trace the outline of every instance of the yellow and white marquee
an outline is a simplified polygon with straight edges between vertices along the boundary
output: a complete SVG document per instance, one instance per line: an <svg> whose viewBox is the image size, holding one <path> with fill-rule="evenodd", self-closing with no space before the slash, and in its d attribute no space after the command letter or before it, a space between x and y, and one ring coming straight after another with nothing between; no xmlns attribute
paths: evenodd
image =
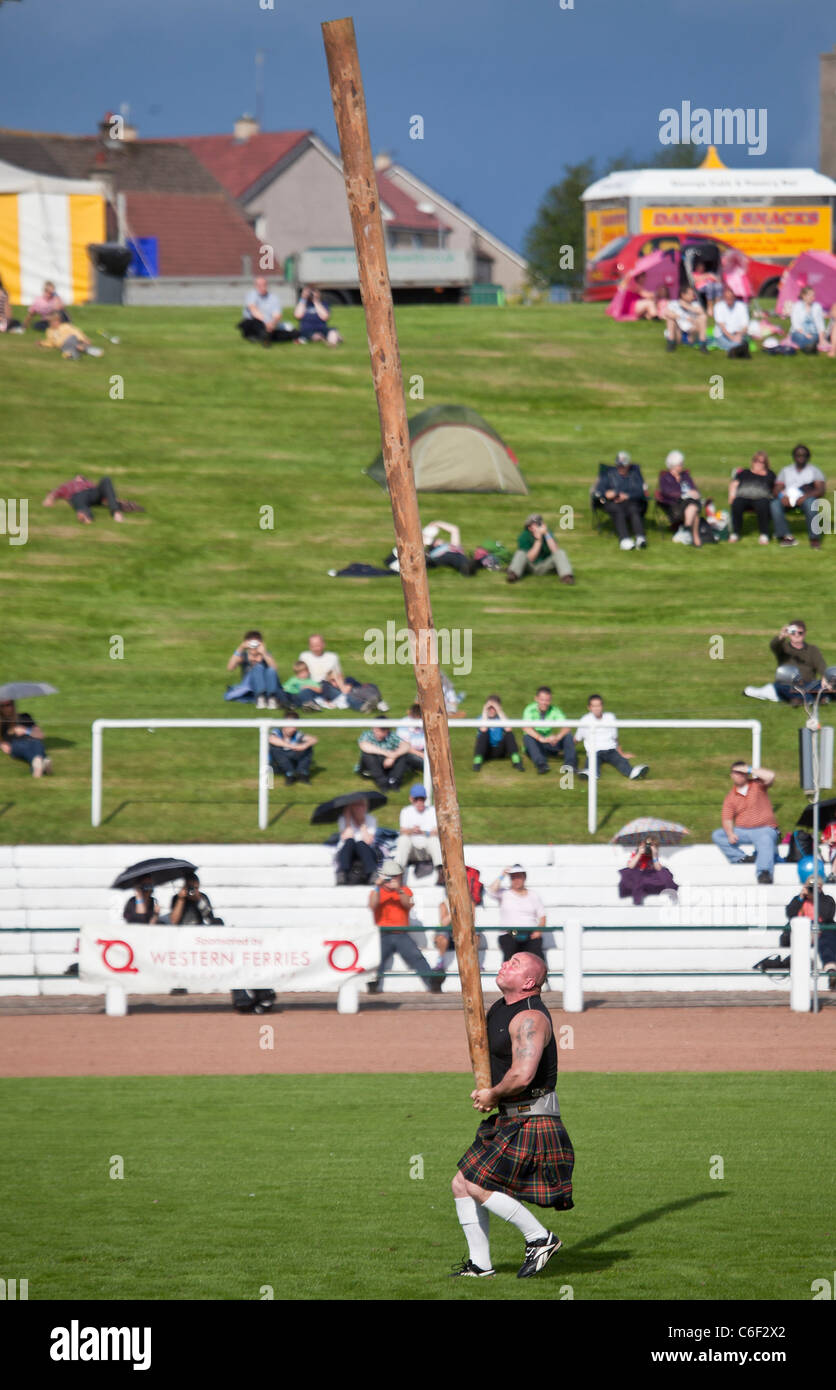
<svg viewBox="0 0 836 1390"><path fill-rule="evenodd" d="M37 174L0 161L0 276L12 304L25 305L41 292L44 281L51 280L65 303L83 303L93 297L93 268L87 253L87 245L105 241L106 217L105 193L102 185L92 180L76 180Z"/></svg>

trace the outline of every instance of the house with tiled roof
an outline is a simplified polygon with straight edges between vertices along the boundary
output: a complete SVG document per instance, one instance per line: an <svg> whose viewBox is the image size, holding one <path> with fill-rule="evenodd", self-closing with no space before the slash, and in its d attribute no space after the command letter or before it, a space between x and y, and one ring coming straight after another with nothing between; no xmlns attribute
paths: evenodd
<svg viewBox="0 0 836 1390"><path fill-rule="evenodd" d="M160 277L216 277L249 275L258 262L259 242L239 205L203 162L186 145L168 140L139 140L127 126L120 138L113 138L114 123L107 117L95 136L78 136L0 129L0 159L35 173L94 179L107 190L107 239L113 241L143 238L156 238Z"/></svg>
<svg viewBox="0 0 836 1390"><path fill-rule="evenodd" d="M262 243L271 248L276 269L312 248L350 248L353 242L340 158L313 130L262 132L256 122L244 116L229 135L175 137L193 153L237 201ZM468 281L494 283L512 294L520 291L525 280L526 260L466 214L461 208L384 154L375 159L383 219L390 251L413 251L416 263L424 256L431 268L429 274L441 278L445 261L460 268L466 264ZM390 253L390 272L396 286L395 259ZM439 257L438 251L459 254Z"/></svg>

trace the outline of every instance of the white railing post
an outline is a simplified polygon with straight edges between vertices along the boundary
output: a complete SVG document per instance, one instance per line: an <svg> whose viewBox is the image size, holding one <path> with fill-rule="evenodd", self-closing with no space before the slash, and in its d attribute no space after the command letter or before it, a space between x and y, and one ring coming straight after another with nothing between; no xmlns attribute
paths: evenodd
<svg viewBox="0 0 836 1390"><path fill-rule="evenodd" d="M791 1010L796 1012L809 1013L811 1008L811 918L794 918L791 923L790 1001Z"/></svg>
<svg viewBox="0 0 836 1390"><path fill-rule="evenodd" d="M433 787L431 769L426 745L423 756L424 767L423 765L423 784L427 793L427 804L431 806L433 799Z"/></svg>
<svg viewBox="0 0 836 1390"><path fill-rule="evenodd" d="M108 985L105 994L105 1012L108 1017L121 1017L128 1014L128 1004L126 991L122 985Z"/></svg>
<svg viewBox="0 0 836 1390"><path fill-rule="evenodd" d="M597 749L593 747L587 749L588 775L588 811L587 818L588 832L593 835L597 829L597 797L598 763Z"/></svg>
<svg viewBox="0 0 836 1390"><path fill-rule="evenodd" d="M760 721L753 721L752 734L752 753L751 758L753 767L757 768L761 766L761 759L762 755L761 750L762 726Z"/></svg>
<svg viewBox="0 0 836 1390"><path fill-rule="evenodd" d="M563 1008L565 1012L582 1012L584 1008L582 964L582 942L583 930L579 920L571 919L563 925Z"/></svg>
<svg viewBox="0 0 836 1390"><path fill-rule="evenodd" d="M95 828L101 824L102 802L102 728L99 720L93 722L92 729L91 805L91 823Z"/></svg>
<svg viewBox="0 0 836 1390"><path fill-rule="evenodd" d="M268 823L269 801L269 723L260 720L259 730L258 800L258 823L259 829L265 829Z"/></svg>

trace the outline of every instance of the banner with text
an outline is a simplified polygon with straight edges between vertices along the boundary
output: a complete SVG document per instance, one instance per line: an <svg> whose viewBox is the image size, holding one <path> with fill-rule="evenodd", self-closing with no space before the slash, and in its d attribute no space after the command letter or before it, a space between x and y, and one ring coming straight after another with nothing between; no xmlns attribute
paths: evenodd
<svg viewBox="0 0 836 1390"><path fill-rule="evenodd" d="M273 928L255 929L122 925L112 929L82 927L80 935L78 976L88 984L120 985L129 993L163 993L178 987L197 993L228 991L234 988L272 988L282 992L336 991L348 980L378 967L380 960L379 932L371 922L368 928L342 933L337 929Z"/></svg>
<svg viewBox="0 0 836 1390"><path fill-rule="evenodd" d="M829 206L802 205L797 206L746 207L724 206L666 206L644 207L641 211L641 232L654 234L675 233L703 233L727 241L751 257L794 257L806 250L831 250L831 210Z"/></svg>

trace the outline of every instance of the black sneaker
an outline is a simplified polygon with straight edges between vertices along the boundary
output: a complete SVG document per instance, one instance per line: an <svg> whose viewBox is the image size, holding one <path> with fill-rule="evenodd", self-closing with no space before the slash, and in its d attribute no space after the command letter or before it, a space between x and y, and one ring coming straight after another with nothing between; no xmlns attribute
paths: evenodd
<svg viewBox="0 0 836 1390"><path fill-rule="evenodd" d="M452 1270L449 1277L473 1277L478 1278L493 1277L496 1271L492 1268L484 1270L476 1266L469 1258L462 1260L460 1266L455 1266Z"/></svg>
<svg viewBox="0 0 836 1390"><path fill-rule="evenodd" d="M379 980L369 980L366 985L367 993L374 995L379 994L381 986Z"/></svg>
<svg viewBox="0 0 836 1390"><path fill-rule="evenodd" d="M760 871L757 876L757 880L758 884L773 884L773 874L769 871Z"/></svg>
<svg viewBox="0 0 836 1390"><path fill-rule="evenodd" d="M541 1271L555 1252L561 1248L562 1242L555 1233L550 1233L547 1237L537 1241L526 1244L524 1261L518 1273L517 1278L527 1278Z"/></svg>
<svg viewBox="0 0 836 1390"><path fill-rule="evenodd" d="M537 771L539 775L544 775L548 774L550 770L548 765L537 765Z"/></svg>
<svg viewBox="0 0 836 1390"><path fill-rule="evenodd" d="M524 764L520 758L515 758L517 759L512 759L512 765L514 769L518 772L524 772Z"/></svg>
<svg viewBox="0 0 836 1390"><path fill-rule="evenodd" d="M756 857L754 854L750 854L735 862L736 864L745 865L754 864L756 861Z"/></svg>

